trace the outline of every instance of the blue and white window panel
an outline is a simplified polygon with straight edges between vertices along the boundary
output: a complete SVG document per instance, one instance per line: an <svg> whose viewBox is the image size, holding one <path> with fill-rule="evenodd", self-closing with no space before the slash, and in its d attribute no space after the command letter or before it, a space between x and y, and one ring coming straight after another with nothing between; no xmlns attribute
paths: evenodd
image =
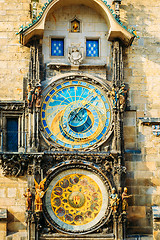
<svg viewBox="0 0 160 240"><path fill-rule="evenodd" d="M51 39L51 56L64 56L64 39Z"/></svg>
<svg viewBox="0 0 160 240"><path fill-rule="evenodd" d="M86 40L86 56L89 57L99 57L99 40Z"/></svg>

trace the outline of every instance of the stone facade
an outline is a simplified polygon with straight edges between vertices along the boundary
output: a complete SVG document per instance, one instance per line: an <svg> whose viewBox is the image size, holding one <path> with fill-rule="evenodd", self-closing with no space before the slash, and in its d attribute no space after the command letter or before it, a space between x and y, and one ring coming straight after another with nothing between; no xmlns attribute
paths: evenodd
<svg viewBox="0 0 160 240"><path fill-rule="evenodd" d="M152 206L160 206L160 180L159 145L159 136L154 135L152 126L160 125L160 119L158 119L160 112L159 103L160 99L158 82L160 73L159 58L160 47L159 34L159 18L160 2L156 0L150 1L140 1L122 0L120 7L120 19L127 27L136 29L139 38L135 38L131 46L123 47L124 77L124 82L129 89L128 94L127 107L124 113L124 122L123 131L124 141L125 163L127 170L124 186L127 186L129 193L134 196L129 200L127 231L128 235L149 235L153 235L155 240L159 240L159 222L155 223L155 220L152 215ZM61 74L75 74L75 68L77 72L95 78L99 78L111 86L113 67L112 42L107 39L109 28L100 12L96 11L95 7L85 6L82 0L82 5L64 6L57 9L49 14L45 23L44 36L41 40L42 50L42 55L41 68L45 70L41 80L44 88L52 83L53 79L60 78ZM26 101L27 83L27 77L30 59L30 50L29 46L25 46L20 43L20 34L16 35L20 26L25 26L31 22L30 6L31 0L0 0L0 81L1 85L0 92L0 100L2 104L8 101L15 101L22 102ZM26 239L27 232L26 230L27 226L25 216L25 197L23 196L29 183L33 181L26 172L21 176L4 176L1 169L0 178L0 208L7 209L7 219L0 219L0 234L3 239ZM100 47L101 57L93 61L89 58L84 58L83 63L76 68L70 66L68 59L68 48L76 44L77 46L82 48L85 54L85 43L86 39L95 38L96 35L101 37ZM64 58L54 58L50 56L50 40L52 36L61 37L66 37L65 54ZM69 22L76 16L82 23L83 34L79 33L71 34ZM23 134L22 152L28 146L28 152L30 152L30 147ZM24 132L28 130L29 114L22 121L26 127L23 126ZM37 12L39 12L45 1L40 0L37 3ZM49 146L41 139L41 151L44 151ZM107 149L109 141L100 146L100 151ZM108 4L114 9L112 1L108 0ZM16 112L14 109L9 112Z"/></svg>

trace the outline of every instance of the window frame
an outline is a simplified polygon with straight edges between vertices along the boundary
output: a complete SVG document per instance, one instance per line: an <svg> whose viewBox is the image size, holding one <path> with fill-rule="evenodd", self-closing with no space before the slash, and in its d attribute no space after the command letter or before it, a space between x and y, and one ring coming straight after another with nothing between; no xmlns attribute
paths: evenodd
<svg viewBox="0 0 160 240"><path fill-rule="evenodd" d="M50 43L49 44L49 56L52 58L64 58L65 56L65 38L64 36L49 36L50 41L49 39ZM55 56L51 54L52 40L52 39L59 40L57 39L62 40L63 40L63 53L64 55L62 56Z"/></svg>
<svg viewBox="0 0 160 240"><path fill-rule="evenodd" d="M0 120L1 118L0 125L1 130L0 139L0 151L3 152L9 152L7 149L7 119L10 118L17 118L18 120L18 152L23 152L26 147L25 138L26 138L25 134L25 130L26 122L24 108L23 110L24 104L22 103L18 104L14 103L15 104L10 103L6 104L5 102L1 104L0 105L2 105L1 109ZM18 108L15 111L10 109Z"/></svg>
<svg viewBox="0 0 160 240"><path fill-rule="evenodd" d="M100 37L85 37L85 57L88 59L99 59L101 56L101 50L100 52L101 48L100 45L101 47L100 42ZM99 55L95 57L93 56L87 56L87 48L86 50L87 44L87 40L90 41L98 41L98 49Z"/></svg>

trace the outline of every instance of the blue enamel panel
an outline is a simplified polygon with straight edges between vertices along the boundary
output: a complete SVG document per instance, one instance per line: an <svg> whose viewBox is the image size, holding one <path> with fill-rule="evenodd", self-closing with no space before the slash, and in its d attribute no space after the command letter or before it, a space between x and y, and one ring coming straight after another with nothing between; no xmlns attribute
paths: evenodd
<svg viewBox="0 0 160 240"><path fill-rule="evenodd" d="M43 104L43 105L42 109L45 110L46 108L46 104Z"/></svg>
<svg viewBox="0 0 160 240"><path fill-rule="evenodd" d="M42 112L42 118L45 118L45 112Z"/></svg>
<svg viewBox="0 0 160 240"><path fill-rule="evenodd" d="M55 88L58 89L62 88L61 87L61 85L59 85Z"/></svg>
<svg viewBox="0 0 160 240"><path fill-rule="evenodd" d="M64 144L62 141L58 140L57 143L61 145L65 145Z"/></svg>
<svg viewBox="0 0 160 240"><path fill-rule="evenodd" d="M50 134L51 133L49 129L50 128L47 128L45 129L48 134Z"/></svg>
<svg viewBox="0 0 160 240"><path fill-rule="evenodd" d="M102 132L102 134L106 134L105 133L107 129L105 126Z"/></svg>
<svg viewBox="0 0 160 240"><path fill-rule="evenodd" d="M98 141L94 140L89 143L92 145L96 143Z"/></svg>
<svg viewBox="0 0 160 240"><path fill-rule="evenodd" d="M107 118L105 126L106 124L107 128L109 124L109 118L108 120Z"/></svg>
<svg viewBox="0 0 160 240"><path fill-rule="evenodd" d="M51 39L51 56L64 56L64 39Z"/></svg>
<svg viewBox="0 0 160 240"><path fill-rule="evenodd" d="M106 101L105 97L103 96L101 97L103 101Z"/></svg>
<svg viewBox="0 0 160 240"><path fill-rule="evenodd" d="M107 118L110 118L110 112L107 112Z"/></svg>
<svg viewBox="0 0 160 240"><path fill-rule="evenodd" d="M64 146L68 148L72 148L73 147L69 144L64 144Z"/></svg>
<svg viewBox="0 0 160 240"><path fill-rule="evenodd" d="M65 82L62 84L66 86L69 85L71 84L68 82Z"/></svg>
<svg viewBox="0 0 160 240"><path fill-rule="evenodd" d="M42 121L44 126L45 128L47 125L46 121L45 120Z"/></svg>
<svg viewBox="0 0 160 240"><path fill-rule="evenodd" d="M103 136L103 134L100 134L97 138L99 141Z"/></svg>
<svg viewBox="0 0 160 240"><path fill-rule="evenodd" d="M46 103L50 98L48 95L45 99Z"/></svg>
<svg viewBox="0 0 160 240"><path fill-rule="evenodd" d="M109 107L108 103L105 103L106 110L107 109L109 109Z"/></svg>
<svg viewBox="0 0 160 240"><path fill-rule="evenodd" d="M55 91L54 88L50 93L51 96Z"/></svg>
<svg viewBox="0 0 160 240"><path fill-rule="evenodd" d="M89 57L99 57L99 40L86 40L86 56Z"/></svg>
<svg viewBox="0 0 160 240"><path fill-rule="evenodd" d="M72 148L81 148L81 146L79 145L77 145Z"/></svg>

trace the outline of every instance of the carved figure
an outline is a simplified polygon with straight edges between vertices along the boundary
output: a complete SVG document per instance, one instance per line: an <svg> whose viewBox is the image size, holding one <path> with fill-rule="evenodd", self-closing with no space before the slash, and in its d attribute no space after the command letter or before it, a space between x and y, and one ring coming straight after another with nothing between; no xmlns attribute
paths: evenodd
<svg viewBox="0 0 160 240"><path fill-rule="evenodd" d="M34 180L36 192L35 197L35 212L39 212L42 211L42 199L45 193L44 189L44 185L46 180L46 178L44 179L38 184L34 178Z"/></svg>
<svg viewBox="0 0 160 240"><path fill-rule="evenodd" d="M32 194L29 187L28 189L27 187L27 190L25 194L23 194L25 198L26 196L26 203L27 211L30 211L31 210L32 202Z"/></svg>
<svg viewBox="0 0 160 240"><path fill-rule="evenodd" d="M75 65L77 65L81 64L81 63L83 60L83 56L79 49L76 47L71 48L69 49L68 58L71 63Z"/></svg>
<svg viewBox="0 0 160 240"><path fill-rule="evenodd" d="M125 84L122 84L120 89L118 93L119 95L120 109L122 112L125 108L126 102L127 91L129 90L125 90Z"/></svg>
<svg viewBox="0 0 160 240"><path fill-rule="evenodd" d="M31 88L31 84L29 82L27 92L27 99L28 107L31 108L32 108L33 104L34 94L34 89Z"/></svg>
<svg viewBox="0 0 160 240"><path fill-rule="evenodd" d="M77 30L79 27L76 22L75 22L73 26L74 32L77 32Z"/></svg>
<svg viewBox="0 0 160 240"><path fill-rule="evenodd" d="M113 108L116 109L117 107L117 92L113 86L112 91L110 91L110 93L113 103Z"/></svg>
<svg viewBox="0 0 160 240"><path fill-rule="evenodd" d="M114 187L112 190L112 194L108 197L111 199L110 205L111 203L111 207L113 211L113 212L117 212L118 204L119 206L119 200L121 199L118 198L118 194L116 194L116 191Z"/></svg>
<svg viewBox="0 0 160 240"><path fill-rule="evenodd" d="M80 23L76 18L75 20L71 22L71 32L79 32L80 30Z"/></svg>
<svg viewBox="0 0 160 240"><path fill-rule="evenodd" d="M133 195L128 195L127 192L128 190L125 186L124 188L124 192L122 194L122 209L123 213L126 213L126 211L128 207L128 198L131 198L132 196Z"/></svg>
<svg viewBox="0 0 160 240"><path fill-rule="evenodd" d="M36 108L40 108L41 106L41 87L39 84L36 88L35 93L35 97L36 105L35 103L36 107Z"/></svg>

